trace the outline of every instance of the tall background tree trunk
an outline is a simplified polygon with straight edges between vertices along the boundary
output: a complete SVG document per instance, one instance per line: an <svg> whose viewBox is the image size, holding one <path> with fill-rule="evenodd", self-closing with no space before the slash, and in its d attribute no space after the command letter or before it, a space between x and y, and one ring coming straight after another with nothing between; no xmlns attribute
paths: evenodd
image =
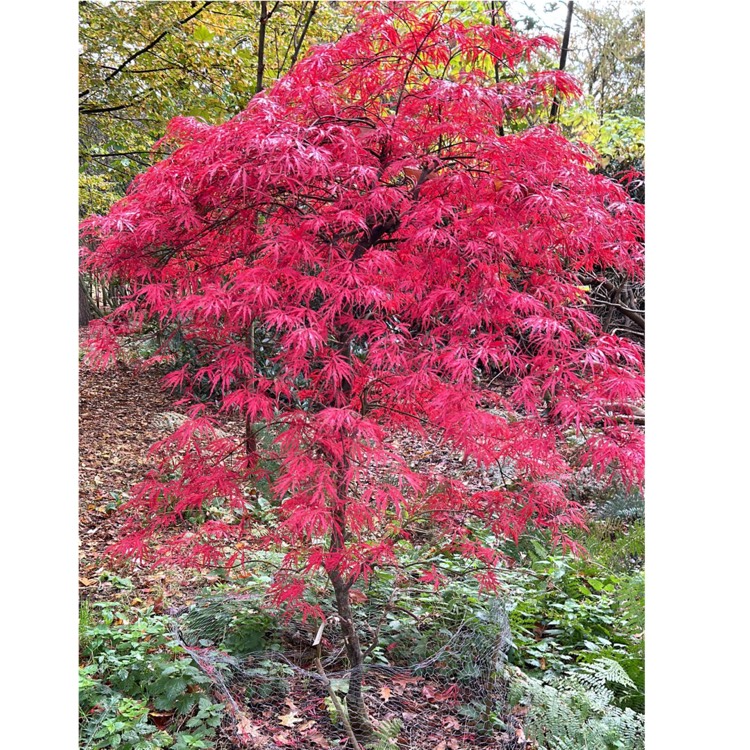
<svg viewBox="0 0 750 750"><path fill-rule="evenodd" d="M86 327L92 320L101 315L100 311L96 307L87 290L83 282L83 278L79 274L79 327Z"/></svg>
<svg viewBox="0 0 750 750"><path fill-rule="evenodd" d="M309 28L310 24L317 9L318 4L318 0L313 2L300 36L296 43L290 64L290 68L294 66L299 56L304 40Z"/></svg>
<svg viewBox="0 0 750 750"><path fill-rule="evenodd" d="M266 28L269 16L268 11L268 5L267 0L261 0L260 5L260 22L258 40L257 67L256 76L256 83L255 92L257 93L263 90L263 81L265 66L265 46Z"/></svg>
<svg viewBox="0 0 750 750"><path fill-rule="evenodd" d="M574 2L570 0L567 6L567 13L564 33L562 43L560 60L559 65L559 70L564 72L566 64L569 46L571 30ZM550 123L556 123L559 109L559 100L557 94L553 101L550 113Z"/></svg>

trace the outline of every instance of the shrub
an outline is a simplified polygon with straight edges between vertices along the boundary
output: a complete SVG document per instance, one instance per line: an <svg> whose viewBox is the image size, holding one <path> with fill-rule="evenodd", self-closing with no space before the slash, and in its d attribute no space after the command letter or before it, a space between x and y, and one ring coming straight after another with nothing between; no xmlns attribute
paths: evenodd
<svg viewBox="0 0 750 750"><path fill-rule="evenodd" d="M210 742L222 720L224 706L214 701L209 692L212 682L184 653L169 631L168 618L154 614L151 609L136 611L117 604L106 603L83 607L80 622L80 643L82 663L79 679L82 745L93 750L116 747L125 750L148 750L165 747L183 750L213 747Z"/></svg>

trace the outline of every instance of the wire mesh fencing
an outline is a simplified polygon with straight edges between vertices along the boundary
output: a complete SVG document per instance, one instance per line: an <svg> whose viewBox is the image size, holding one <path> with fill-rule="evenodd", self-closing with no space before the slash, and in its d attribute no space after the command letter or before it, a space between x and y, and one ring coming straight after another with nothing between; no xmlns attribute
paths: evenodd
<svg viewBox="0 0 750 750"><path fill-rule="evenodd" d="M357 630L364 635L363 665L351 667L336 616L328 617L324 625L292 616L280 621L270 615L262 600L247 596L223 595L201 600L190 607L173 613L175 638L214 684L215 692L228 708L220 747L296 748L407 748L437 750L467 750L478 747L512 749L527 747L519 721L507 709L507 693L504 673L511 637L505 604L501 598L493 599L480 608L463 607L458 599L446 606L429 606L427 589L389 598L373 596L360 609ZM365 735L352 731L352 725L364 714L371 730ZM434 595L437 601L445 605L444 598Z"/></svg>

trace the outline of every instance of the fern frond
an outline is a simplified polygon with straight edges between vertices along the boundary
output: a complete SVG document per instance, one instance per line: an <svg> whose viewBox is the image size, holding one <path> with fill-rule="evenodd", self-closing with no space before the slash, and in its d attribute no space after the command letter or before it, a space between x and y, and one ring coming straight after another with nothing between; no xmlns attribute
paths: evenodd
<svg viewBox="0 0 750 750"><path fill-rule="evenodd" d="M375 741L368 746L368 750L394 750L397 746L397 740L403 724L401 719L393 718L394 719L384 720L380 722L375 732Z"/></svg>
<svg viewBox="0 0 750 750"><path fill-rule="evenodd" d="M644 750L644 717L628 708L622 709L615 705L614 687L632 689L634 684L621 665L610 659L600 659L595 662L583 665L574 673L549 684L524 674L519 669L511 679L513 693L524 696L530 707L525 726L527 736L536 740L541 750L610 750L615 747L619 750Z"/></svg>

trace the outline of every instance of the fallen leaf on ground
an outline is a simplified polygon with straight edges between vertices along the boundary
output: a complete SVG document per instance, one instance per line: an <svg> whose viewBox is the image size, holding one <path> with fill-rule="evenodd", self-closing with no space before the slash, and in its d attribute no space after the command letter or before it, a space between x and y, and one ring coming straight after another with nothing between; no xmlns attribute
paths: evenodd
<svg viewBox="0 0 750 750"><path fill-rule="evenodd" d="M417 677L413 677L402 675L396 675L391 680L397 695L403 695L407 685L412 685L421 682L423 678Z"/></svg>
<svg viewBox="0 0 750 750"><path fill-rule="evenodd" d="M149 711L149 717L152 721L152 722L158 729L163 730L168 726L173 716L173 712L169 712Z"/></svg>
<svg viewBox="0 0 750 750"><path fill-rule="evenodd" d="M392 682L400 685L404 685L417 684L423 681L424 678L420 677L403 675L396 675L392 678Z"/></svg>
<svg viewBox="0 0 750 750"><path fill-rule="evenodd" d="M352 603L356 604L360 604L367 601L368 597L365 593L358 589L351 589L349 593Z"/></svg>
<svg viewBox="0 0 750 750"><path fill-rule="evenodd" d="M422 687L422 694L427 700L432 701L435 697L435 693L433 687L427 684Z"/></svg>
<svg viewBox="0 0 750 750"><path fill-rule="evenodd" d="M273 740L277 745L288 746L297 744L297 741L292 738L288 731L282 731L272 736Z"/></svg>
<svg viewBox="0 0 750 750"><path fill-rule="evenodd" d="M294 727L298 723L302 722L304 720L298 716L296 712L292 711L286 714L279 715L279 721L283 726L290 727Z"/></svg>
<svg viewBox="0 0 750 750"><path fill-rule="evenodd" d="M449 687L445 690L434 694L434 702L444 702L448 700L453 700L457 697L458 693L458 686L454 684Z"/></svg>
<svg viewBox="0 0 750 750"><path fill-rule="evenodd" d="M237 734L244 740L249 740L254 741L262 739L262 734L254 724L250 718L244 714L240 714L237 721ZM254 746L257 743L253 742Z"/></svg>

